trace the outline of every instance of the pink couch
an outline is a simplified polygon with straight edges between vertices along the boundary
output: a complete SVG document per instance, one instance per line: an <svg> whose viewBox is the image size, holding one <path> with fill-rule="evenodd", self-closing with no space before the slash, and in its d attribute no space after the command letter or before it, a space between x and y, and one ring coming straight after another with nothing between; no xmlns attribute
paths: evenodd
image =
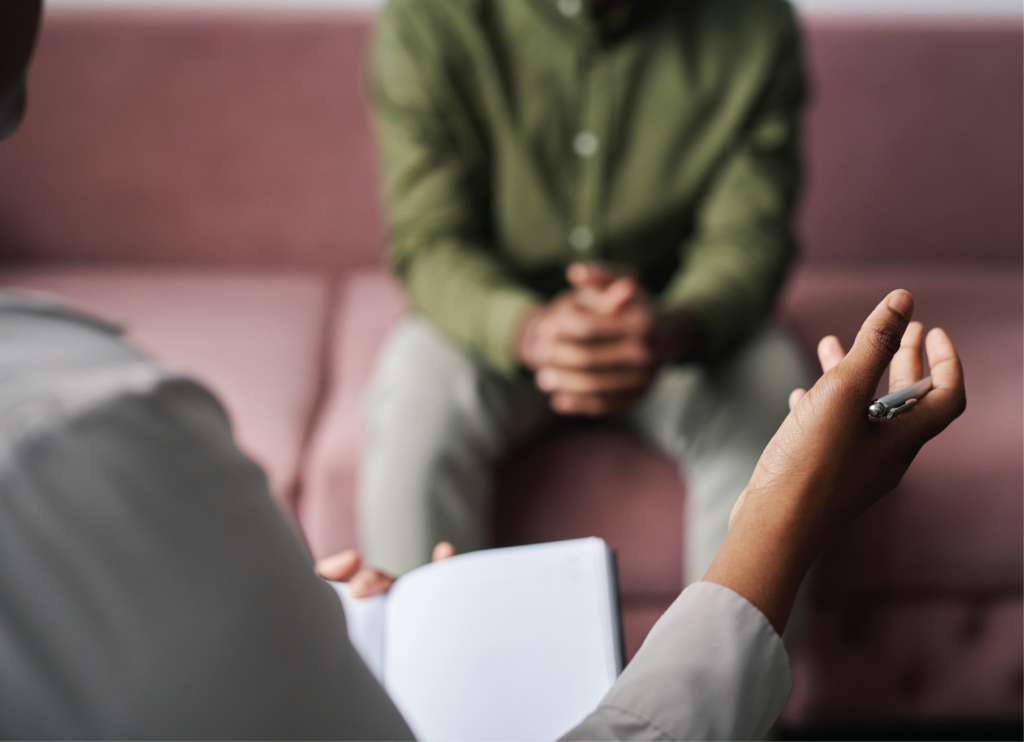
<svg viewBox="0 0 1024 742"><path fill-rule="evenodd" d="M129 335L154 355L208 383L226 402L242 445L266 468L273 492L318 555L356 544L352 499L361 446L360 403L380 341L405 308L400 292L380 266L383 235L360 76L372 17L352 14L61 12L48 15L30 81L30 110L22 131L0 148L0 286L43 289L124 324ZM866 515L821 559L805 645L793 659L796 688L783 720L790 730L948 722L1019 722L1022 714L1022 587L1022 212L1021 27L1013 22L847 21L813 19L807 23L808 57L817 94L808 121L809 184L800 221L805 253L778 313L812 355L818 337L833 331L848 343L866 312L890 287L908 287L918 299L918 319L946 327L962 351L969 390L969 410L942 438L925 448L898 492ZM501 471L496 541L507 544L599 534L619 551L627 647L631 654L681 585L683 490L670 463L622 435L586 428L560 431L508 460Z"/></svg>

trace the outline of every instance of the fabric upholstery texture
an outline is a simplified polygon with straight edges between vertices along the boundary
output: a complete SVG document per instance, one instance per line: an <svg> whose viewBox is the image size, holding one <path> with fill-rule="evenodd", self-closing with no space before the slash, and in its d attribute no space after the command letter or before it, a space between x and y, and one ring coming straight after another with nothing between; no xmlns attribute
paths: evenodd
<svg viewBox="0 0 1024 742"><path fill-rule="evenodd" d="M382 232L369 125L361 85L370 17L350 14L300 13L48 10L29 75L30 102L22 127L0 150L0 257L21 260L132 261L241 266L342 267L378 260Z"/></svg>
<svg viewBox="0 0 1024 742"><path fill-rule="evenodd" d="M372 373L376 357L389 331L406 310L406 304L396 282L381 269L358 271L345 282L331 311L330 360L328 381L329 395L324 402L309 449L303 477L303 491L298 504L298 516L313 554L322 557L357 546L355 504L356 477L363 445L362 408L363 395Z"/></svg>
<svg viewBox="0 0 1024 742"><path fill-rule="evenodd" d="M805 259L811 264L900 263L947 264L989 262L1021 264L1022 224L1020 214L1024 190L1020 173L1024 113L1020 104L1024 82L1020 20L1008 19L815 19L805 20L805 41L812 95L806 125L807 187L800 221Z"/></svg>
<svg viewBox="0 0 1024 742"><path fill-rule="evenodd" d="M157 268L45 268L0 270L0 287L7 289L20 287L51 293L79 308L122 325L127 337L153 357L209 386L228 410L239 445L266 470L273 495L290 510L297 483L298 464L320 388L324 326L330 281L310 272L257 273Z"/></svg>
<svg viewBox="0 0 1024 742"><path fill-rule="evenodd" d="M127 325L128 336L158 358L208 383L229 408L240 442L268 471L276 497L299 519L314 554L355 545L353 497L362 440L359 405L379 345L406 305L380 266L383 233L362 79L372 16L347 13L50 11L47 15L31 75L28 113L23 128L0 148L0 285L40 288ZM794 696L783 718L789 726L1020 719L1022 712L1022 341L1022 30L1018 20L803 19L813 97L806 123L807 186L799 218L803 260L780 303L779 318L798 336L812 363L819 337L834 332L848 345L865 315L887 291L902 285L917 297L917 320L946 328L962 353L968 390L968 412L922 451L900 489L842 535L820 560L805 646L793 659ZM627 649L632 654L681 584L683 490L670 463L631 439L587 428L560 431L504 462L499 483L498 543L601 534L619 552Z"/></svg>
<svg viewBox="0 0 1024 742"><path fill-rule="evenodd" d="M908 591L880 599L816 606L803 647L791 661L795 690L780 720L791 728L809 724L822 727L851 723L900 724L911 720L936 723L953 719L963 722L1019 719L1024 683L1021 672L1022 640L1022 605L1019 590L993 594Z"/></svg>

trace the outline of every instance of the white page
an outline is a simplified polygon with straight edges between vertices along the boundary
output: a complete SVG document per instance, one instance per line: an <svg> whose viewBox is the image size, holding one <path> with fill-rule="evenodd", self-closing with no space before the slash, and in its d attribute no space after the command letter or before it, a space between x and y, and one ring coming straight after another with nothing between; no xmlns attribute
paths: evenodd
<svg viewBox="0 0 1024 742"><path fill-rule="evenodd" d="M349 638L353 645L376 678L383 684L384 638L385 616L387 601L387 595L379 595L361 599L356 599L349 596L347 583L328 581L338 594L343 606Z"/></svg>
<svg viewBox="0 0 1024 742"><path fill-rule="evenodd" d="M386 618L385 686L420 740L553 740L570 729L595 707L614 681L620 669L613 603L608 584L608 551L600 539L579 540L470 553L415 570L399 580L390 593Z"/></svg>

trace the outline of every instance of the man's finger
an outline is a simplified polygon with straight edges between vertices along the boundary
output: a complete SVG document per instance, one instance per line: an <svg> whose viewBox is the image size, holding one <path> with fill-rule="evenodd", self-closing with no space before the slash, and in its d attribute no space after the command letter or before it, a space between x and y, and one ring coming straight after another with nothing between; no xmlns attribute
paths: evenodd
<svg viewBox="0 0 1024 742"><path fill-rule="evenodd" d="M838 338L833 335L824 338L819 342L817 350L823 373L827 373L832 368L842 361L846 354Z"/></svg>
<svg viewBox="0 0 1024 742"><path fill-rule="evenodd" d="M605 404L600 398L594 395L584 395L565 393L553 393L550 402L552 408L555 412L565 415L586 415L595 416L605 413Z"/></svg>
<svg viewBox="0 0 1024 742"><path fill-rule="evenodd" d="M638 398L639 393L634 392L621 395L557 393L551 396L551 406L557 412L564 415L575 415L596 416L608 414L624 409Z"/></svg>
<svg viewBox="0 0 1024 742"><path fill-rule="evenodd" d="M640 293L640 286L632 277L621 277L612 282L607 288L596 297L595 311L605 314L614 314L620 311L628 304L638 297Z"/></svg>
<svg viewBox="0 0 1024 742"><path fill-rule="evenodd" d="M615 394L628 393L645 388L649 383L651 374L649 369L624 369L598 372L582 371L545 367L538 371L536 378L537 385L541 390L549 393L598 394Z"/></svg>
<svg viewBox="0 0 1024 742"><path fill-rule="evenodd" d="M597 262L578 262L569 265L566 272L567 281L575 288L588 287L602 290L618 278L627 277L635 280L637 276L636 270L629 266L613 265Z"/></svg>
<svg viewBox="0 0 1024 742"><path fill-rule="evenodd" d="M325 579L337 581L346 581L352 578L358 571L361 565L361 560L359 552L352 550L348 550L317 561L315 565L315 572Z"/></svg>
<svg viewBox="0 0 1024 742"><path fill-rule="evenodd" d="M586 342L619 337L623 334L620 321L616 318L597 314L576 302L564 304L553 314L544 320L543 333L546 337L582 342Z"/></svg>
<svg viewBox="0 0 1024 742"><path fill-rule="evenodd" d="M436 544L432 552L432 562L442 561L455 555L456 551L454 546L449 542L443 541Z"/></svg>
<svg viewBox="0 0 1024 742"><path fill-rule="evenodd" d="M631 308L611 314L597 313L578 302L564 304L556 313L544 320L544 333L550 336L578 342L592 342L612 340L629 335L643 335L649 328L644 325L646 316L638 307L635 311Z"/></svg>
<svg viewBox="0 0 1024 742"><path fill-rule="evenodd" d="M567 270L567 278L578 300L591 311L605 315L614 314L637 296L640 290L635 278L628 277L608 266L597 263L573 263Z"/></svg>
<svg viewBox="0 0 1024 742"><path fill-rule="evenodd" d="M544 365L559 368L582 370L590 370L650 366L653 362L653 356L649 347L638 339L629 337L611 342L585 344L561 340L550 343L543 351Z"/></svg>
<svg viewBox="0 0 1024 742"><path fill-rule="evenodd" d="M923 378L922 371L921 346L923 335L923 325L919 322L910 322L902 339L899 351L895 355L890 367L889 384L889 393L893 392L903 388Z"/></svg>
<svg viewBox="0 0 1024 742"><path fill-rule="evenodd" d="M394 578L375 569L363 568L348 582L349 595L354 598L365 598L384 593L388 591L394 582Z"/></svg>
<svg viewBox="0 0 1024 742"><path fill-rule="evenodd" d="M872 398L882 375L899 349L901 340L912 315L914 307L913 297L905 290L899 289L890 293L872 312L864 322L849 353L838 368L842 370L846 383L860 397L867 400Z"/></svg>
<svg viewBox="0 0 1024 742"><path fill-rule="evenodd" d="M599 263L573 263L567 268L566 275L568 281L574 288L583 288L602 289L614 280L617 276L609 267Z"/></svg>

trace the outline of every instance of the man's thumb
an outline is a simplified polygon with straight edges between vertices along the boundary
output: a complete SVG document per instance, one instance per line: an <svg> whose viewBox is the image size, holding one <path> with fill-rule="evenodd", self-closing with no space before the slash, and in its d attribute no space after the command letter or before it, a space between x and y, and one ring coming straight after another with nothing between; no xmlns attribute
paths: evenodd
<svg viewBox="0 0 1024 742"><path fill-rule="evenodd" d="M577 289L586 288L597 290L603 290L616 278L615 274L608 268L598 263L584 263L578 262L570 265L567 269L566 274L568 282Z"/></svg>

